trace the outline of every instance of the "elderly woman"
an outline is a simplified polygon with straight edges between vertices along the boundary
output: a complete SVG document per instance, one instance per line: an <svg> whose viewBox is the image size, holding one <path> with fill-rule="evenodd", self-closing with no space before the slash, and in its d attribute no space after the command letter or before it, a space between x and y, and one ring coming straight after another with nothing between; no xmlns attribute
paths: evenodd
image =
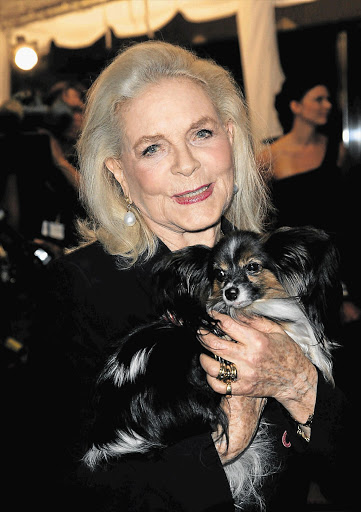
<svg viewBox="0 0 361 512"><path fill-rule="evenodd" d="M212 62L198 58L189 51L166 43L150 41L128 47L103 71L90 90L82 135L78 146L82 179L82 197L90 219L80 227L87 243L54 263L47 279L48 293L41 309L44 343L34 344L32 357L43 387L47 386L44 371L49 373L55 407L46 406L46 430L50 430L57 447L56 463L52 464L52 483L71 492L73 509L104 511L115 510L234 511L233 499L222 465L247 447L261 414L262 397L269 397L278 405L270 410L269 420L274 424L275 451L279 454L273 468L280 472L262 482L264 499L270 510L296 509L305 499L305 467L297 464L300 452L311 451L317 461L332 455L331 445L336 439L336 428L332 411L342 409L342 398L280 327L264 319L252 319L241 325L224 315L216 314L223 329L237 344L206 333L208 349L235 363L240 377L232 386L233 397L226 408L230 424L230 445L227 453L212 442L211 433L187 438L168 449L155 461L141 456L123 457L90 474L79 464L92 414L88 402L92 387L112 341L153 316L154 304L150 273L155 261L171 251L197 244L212 246L233 226L260 232L267 209L267 193L255 166L246 110L241 94L229 73ZM225 385L217 379L221 363L203 354L200 361L210 386L218 393L225 394ZM253 498L261 492L254 488L263 475L259 467L245 498L245 510L251 510ZM295 433L298 425L302 428L303 438Z"/></svg>

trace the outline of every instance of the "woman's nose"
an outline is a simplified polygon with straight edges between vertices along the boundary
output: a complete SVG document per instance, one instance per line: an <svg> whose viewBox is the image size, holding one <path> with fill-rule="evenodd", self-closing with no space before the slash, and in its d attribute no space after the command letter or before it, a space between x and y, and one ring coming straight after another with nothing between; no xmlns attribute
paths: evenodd
<svg viewBox="0 0 361 512"><path fill-rule="evenodd" d="M194 155L191 149L186 143L180 147L175 148L175 159L172 168L172 174L183 174L188 176L192 174L194 171L200 167L200 163Z"/></svg>

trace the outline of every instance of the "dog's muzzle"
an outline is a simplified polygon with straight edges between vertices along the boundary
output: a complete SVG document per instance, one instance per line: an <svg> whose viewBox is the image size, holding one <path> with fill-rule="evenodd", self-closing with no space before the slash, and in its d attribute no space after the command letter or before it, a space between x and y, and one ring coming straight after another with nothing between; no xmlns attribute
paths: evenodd
<svg viewBox="0 0 361 512"><path fill-rule="evenodd" d="M231 283L224 287L223 292L223 299L226 305L230 307L240 308L245 307L252 303L253 301L252 295L247 287L243 285L238 285Z"/></svg>

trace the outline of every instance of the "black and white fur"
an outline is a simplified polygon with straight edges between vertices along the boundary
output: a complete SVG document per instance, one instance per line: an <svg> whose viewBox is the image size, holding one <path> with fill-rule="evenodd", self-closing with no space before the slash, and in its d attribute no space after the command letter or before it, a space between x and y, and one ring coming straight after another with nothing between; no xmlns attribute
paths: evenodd
<svg viewBox="0 0 361 512"><path fill-rule="evenodd" d="M194 246L169 254L153 269L160 317L152 323L139 327L119 342L100 377L97 388L96 417L91 445L84 457L84 461L91 469L108 460L134 453L142 453L149 457L158 451L187 437L201 433L220 431L227 437L227 419L221 404L223 396L214 392L206 382L205 374L199 363L199 355L204 349L198 339L198 331L201 326L222 336L216 321L207 314L212 308L238 319L246 316L261 315L279 323L330 382L332 381L331 342L327 327L330 293L334 296L337 286L337 254L328 236L322 231L311 228L282 228L267 236L245 231L235 231L225 237L212 249L202 246ZM259 490L263 477L277 468L272 466L272 443L268 435L266 423L262 418L251 443L237 459L224 466L236 503L241 508L252 500L262 504L262 498ZM337 312L337 299L334 307Z"/></svg>

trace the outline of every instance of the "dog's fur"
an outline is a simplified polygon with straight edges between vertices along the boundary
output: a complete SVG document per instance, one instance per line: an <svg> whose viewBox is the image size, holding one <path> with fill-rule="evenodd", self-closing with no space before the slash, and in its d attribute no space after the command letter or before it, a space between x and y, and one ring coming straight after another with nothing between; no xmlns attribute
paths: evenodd
<svg viewBox="0 0 361 512"><path fill-rule="evenodd" d="M205 374L199 363L199 355L204 349L198 339L198 330L202 327L218 335L224 334L207 312L211 309L225 313L237 320L244 316L264 316L280 324L328 380L332 381L331 349L333 344L327 325L331 294L338 290L337 269L337 254L328 236L323 231L307 228L282 228L267 236L245 231L235 231L225 237L212 249L202 246L194 246L169 254L154 268L154 274L160 319L140 327L120 341L100 377L97 389L96 418L92 444L84 457L84 462L92 468L109 459L133 453L144 453L148 456L184 438L201 433L220 431L227 437L227 419L221 404L222 396L214 392L207 383ZM259 489L263 476L275 469L271 462L271 441L268 436L266 423L262 418L255 436L245 451L225 468L236 503L241 507L253 500L263 504ZM333 303L333 315L337 313L338 303L336 299Z"/></svg>

